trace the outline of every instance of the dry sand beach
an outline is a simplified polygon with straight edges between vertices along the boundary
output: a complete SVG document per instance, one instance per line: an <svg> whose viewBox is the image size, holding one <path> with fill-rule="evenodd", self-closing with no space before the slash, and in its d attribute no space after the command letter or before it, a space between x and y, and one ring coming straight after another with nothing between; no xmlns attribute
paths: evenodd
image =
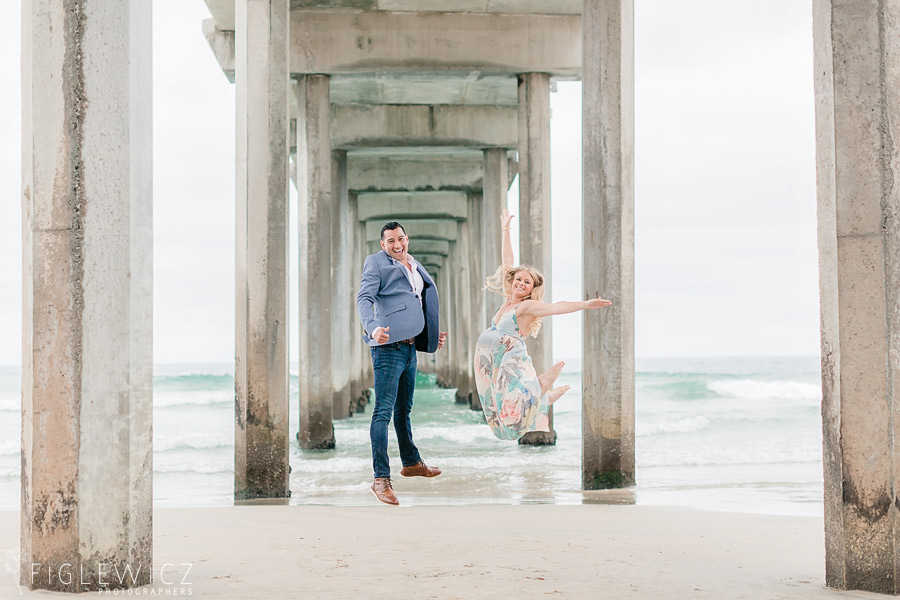
<svg viewBox="0 0 900 600"><path fill-rule="evenodd" d="M155 584L117 597L156 597L180 595L207 598L439 599L514 598L754 599L883 598L865 592L839 592L823 588L824 550L822 518L741 514L676 507L589 504L572 506L522 505L389 507L257 506L155 510ZM0 512L0 549L14 549L18 543L18 512ZM7 573L0 584L0 598L21 597L11 575ZM24 597L59 595L23 590Z"/></svg>

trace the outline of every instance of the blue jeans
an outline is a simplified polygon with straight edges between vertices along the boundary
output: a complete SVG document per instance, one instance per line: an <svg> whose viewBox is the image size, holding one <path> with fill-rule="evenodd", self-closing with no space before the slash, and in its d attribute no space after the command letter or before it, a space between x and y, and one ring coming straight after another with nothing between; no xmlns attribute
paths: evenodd
<svg viewBox="0 0 900 600"><path fill-rule="evenodd" d="M375 402L370 429L370 434L375 478L390 477L390 467L387 449L388 445L388 424L392 416L403 466L413 466L421 460L418 450L413 442L410 420L417 368L417 358L415 346L400 342L371 347L374 375Z"/></svg>

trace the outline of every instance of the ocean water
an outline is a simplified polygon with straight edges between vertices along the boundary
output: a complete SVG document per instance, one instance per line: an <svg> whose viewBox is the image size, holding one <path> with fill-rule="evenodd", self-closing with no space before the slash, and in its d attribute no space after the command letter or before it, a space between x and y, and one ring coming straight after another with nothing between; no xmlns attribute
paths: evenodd
<svg viewBox="0 0 900 600"><path fill-rule="evenodd" d="M445 470L437 479L402 479L395 439L390 442L395 489L404 505L502 503L567 503L600 502L682 505L732 511L814 515L822 513L821 393L818 357L800 358L720 358L638 359L636 381L636 486L625 491L583 493L580 489L581 431L580 375L576 365L559 379L573 387L554 407L558 444L550 447L528 447L495 439L480 413L454 403L454 391L436 388L430 375L419 374L413 414L414 438L425 460ZM154 495L156 506L217 506L233 504L233 377L231 364L157 365L154 377ZM291 377L291 504L367 505L375 502L368 488L372 475L368 430L371 409L335 423L337 449L329 451L303 451L296 446L298 392L296 374ZM20 451L20 370L0 367L0 509L16 509L19 503Z"/></svg>

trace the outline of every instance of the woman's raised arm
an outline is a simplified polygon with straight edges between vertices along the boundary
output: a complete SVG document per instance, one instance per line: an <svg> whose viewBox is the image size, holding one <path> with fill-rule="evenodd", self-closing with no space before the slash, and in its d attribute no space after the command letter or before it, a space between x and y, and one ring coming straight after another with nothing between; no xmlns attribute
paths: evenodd
<svg viewBox="0 0 900 600"><path fill-rule="evenodd" d="M597 298L589 300L573 302L569 301L563 301L551 303L546 303L533 300L527 300L523 302L517 313L520 317L526 316L531 316L535 318L540 318L554 315L571 313L583 310L597 309L612 305L611 301L601 298Z"/></svg>

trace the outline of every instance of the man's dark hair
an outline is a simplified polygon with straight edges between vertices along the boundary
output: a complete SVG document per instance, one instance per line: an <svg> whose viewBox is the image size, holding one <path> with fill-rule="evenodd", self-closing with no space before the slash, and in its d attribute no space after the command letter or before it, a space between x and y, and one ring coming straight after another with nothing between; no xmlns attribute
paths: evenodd
<svg viewBox="0 0 900 600"><path fill-rule="evenodd" d="M384 233L390 230L394 230L398 228L402 230L404 235L406 235L405 229L400 223L391 221L387 223L382 227L381 234L381 240L385 239L384 238Z"/></svg>

